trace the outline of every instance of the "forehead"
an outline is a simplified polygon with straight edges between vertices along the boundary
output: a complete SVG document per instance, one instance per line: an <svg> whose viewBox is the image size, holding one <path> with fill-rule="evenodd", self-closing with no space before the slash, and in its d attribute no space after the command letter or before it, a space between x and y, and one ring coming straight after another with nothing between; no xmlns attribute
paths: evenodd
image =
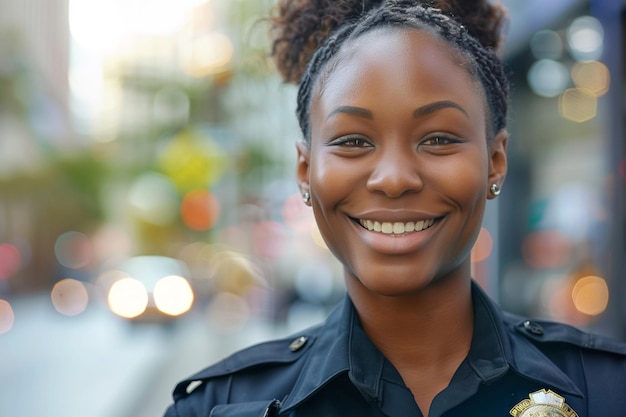
<svg viewBox="0 0 626 417"><path fill-rule="evenodd" d="M477 117L484 121L485 113L483 94L479 82L470 75L466 59L446 42L423 30L390 27L371 31L344 45L335 58L324 70L325 74L320 77L313 96L311 111L320 104L325 107L337 104L358 104L344 102L394 94L398 95L397 100L427 101L443 99L457 101L475 111Z"/></svg>

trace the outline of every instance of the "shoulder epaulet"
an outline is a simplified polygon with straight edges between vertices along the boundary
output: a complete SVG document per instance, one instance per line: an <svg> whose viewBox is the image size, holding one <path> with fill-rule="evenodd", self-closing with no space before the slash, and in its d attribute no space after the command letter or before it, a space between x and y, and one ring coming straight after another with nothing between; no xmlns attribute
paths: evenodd
<svg viewBox="0 0 626 417"><path fill-rule="evenodd" d="M598 350L609 352L617 354L626 355L626 343L615 340L591 333L566 324L543 320L525 319L517 317L509 316L509 320L514 320L512 323L515 330L535 342L544 343L564 343L574 345L585 349Z"/></svg>
<svg viewBox="0 0 626 417"><path fill-rule="evenodd" d="M239 351L193 375L178 383L174 390L174 399L184 397L191 393L195 388L204 382L214 378L246 370L260 365L283 364L295 362L314 344L316 336L315 327L296 336L260 343Z"/></svg>

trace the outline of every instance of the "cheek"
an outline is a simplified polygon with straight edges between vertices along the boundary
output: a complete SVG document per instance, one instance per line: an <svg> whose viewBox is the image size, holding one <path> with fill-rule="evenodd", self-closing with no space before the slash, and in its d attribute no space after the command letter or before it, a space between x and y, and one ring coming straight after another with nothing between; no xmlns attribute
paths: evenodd
<svg viewBox="0 0 626 417"><path fill-rule="evenodd" d="M313 209L316 220L323 235L327 234L328 225L330 211L337 203L341 199L342 191L342 181L338 180L341 176L341 168L329 163L329 159L319 155L319 152L315 152L310 165L310 174L309 178L313 203Z"/></svg>
<svg viewBox="0 0 626 417"><path fill-rule="evenodd" d="M486 198L486 186L488 175L488 168L486 159L479 153L475 153L477 154L460 156L457 158L447 158L440 160L434 169L429 170L429 182L439 189L438 191L452 200L465 211L472 211L475 207L479 209Z"/></svg>
<svg viewBox="0 0 626 417"><path fill-rule="evenodd" d="M341 161L332 155L326 154L321 150L313 149L310 164L310 181L312 190L320 200L323 200L323 204L327 205L333 201L340 198L345 195L348 184L353 182L356 177L356 170L349 164L344 161Z"/></svg>
<svg viewBox="0 0 626 417"><path fill-rule="evenodd" d="M311 189L313 211L317 225L329 249L341 259L340 255L336 249L346 245L343 239L346 235L343 231L347 224L341 208L344 203L351 200L355 197L354 191L358 188L357 174L355 169L348 164L337 160L337 158L319 151L314 151L310 163L310 172L309 177Z"/></svg>

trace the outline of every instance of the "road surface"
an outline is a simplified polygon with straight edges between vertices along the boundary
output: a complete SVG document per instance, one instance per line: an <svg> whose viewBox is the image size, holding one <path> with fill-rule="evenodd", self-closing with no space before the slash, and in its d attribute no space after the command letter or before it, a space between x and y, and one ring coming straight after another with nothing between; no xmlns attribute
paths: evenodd
<svg viewBox="0 0 626 417"><path fill-rule="evenodd" d="M79 316L71 317L62 316L54 310L48 296L41 295L12 301L15 319L12 329L0 336L0 416L23 417L160 417L171 400L171 391L178 380L223 357L234 349L286 333L266 324L251 322L236 332L225 333L212 330L203 312L195 312L171 327L156 325L132 325L114 316L103 306L92 306Z"/></svg>

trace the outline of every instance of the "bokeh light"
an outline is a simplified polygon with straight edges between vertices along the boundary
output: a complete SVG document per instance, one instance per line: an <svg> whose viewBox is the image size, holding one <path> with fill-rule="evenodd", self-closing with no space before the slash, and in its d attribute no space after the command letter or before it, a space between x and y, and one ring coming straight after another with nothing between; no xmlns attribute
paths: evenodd
<svg viewBox="0 0 626 417"><path fill-rule="evenodd" d="M199 231L205 231L211 228L219 218L220 212L220 203L216 196L207 190L194 190L187 193L182 200L180 211L182 219L185 225L191 229Z"/></svg>
<svg viewBox="0 0 626 417"><path fill-rule="evenodd" d="M609 291L607 283L603 278L596 276L586 276L577 280L572 291L572 299L577 310L584 314L592 316L596 316L604 312L607 307L609 299Z"/></svg>
<svg viewBox="0 0 626 417"><path fill-rule="evenodd" d="M173 316L178 316L187 312L192 306L194 298L193 290L186 279L182 277L174 275L170 275L159 280L155 285L153 291L153 295L156 306L163 313Z"/></svg>
<svg viewBox="0 0 626 417"><path fill-rule="evenodd" d="M74 231L69 231L59 236L55 243L54 250L58 263L66 267L73 269L80 269L88 266L92 260L93 250L90 240L85 234Z"/></svg>
<svg viewBox="0 0 626 417"><path fill-rule="evenodd" d="M129 277L125 277L115 282L110 288L107 299L110 308L113 313L125 318L133 318L139 316L146 310L148 303L148 293L145 287L139 280Z"/></svg>
<svg viewBox="0 0 626 417"><path fill-rule="evenodd" d="M14 323L15 316L12 308L10 303L6 300L0 299L0 334L6 333L6 332L10 331Z"/></svg>
<svg viewBox="0 0 626 417"><path fill-rule="evenodd" d="M18 248L14 245L7 243L2 243L0 246L0 280L7 279L16 273L22 266L22 257Z"/></svg>
<svg viewBox="0 0 626 417"><path fill-rule="evenodd" d="M51 297L52 303L57 312L63 315L70 316L75 316L84 312L87 307L89 301L89 297L87 289L83 283L77 280L69 278L67 278L55 283L51 292Z"/></svg>
<svg viewBox="0 0 626 417"><path fill-rule="evenodd" d="M563 51L563 43L559 34L553 30L545 29L537 32L532 36L530 43L531 52L532 52L536 59L549 59L556 60L562 57Z"/></svg>
<svg viewBox="0 0 626 417"><path fill-rule="evenodd" d="M170 180L165 176L155 172L145 172L134 181L129 190L128 196L128 200L132 213L140 219L146 222L157 225L166 225L170 223L175 219L177 214L178 196L176 190Z"/></svg>
<svg viewBox="0 0 626 417"><path fill-rule="evenodd" d="M188 127L178 132L163 148L159 158L159 164L163 171L173 183L180 193L184 193L196 189L210 188L221 177L227 162L222 149L214 140L203 131L194 129Z"/></svg>
<svg viewBox="0 0 626 417"><path fill-rule="evenodd" d="M606 65L598 61L588 61L584 62L579 62L574 65L571 72L572 76L572 79L577 87L589 91L598 97L603 95L608 91L610 83L610 75L609 70Z"/></svg>
<svg viewBox="0 0 626 417"><path fill-rule="evenodd" d="M601 23L596 18L589 16L581 16L573 21L569 26L567 30L567 38L571 54L577 60L596 60L601 57L603 50L604 31Z"/></svg>
<svg viewBox="0 0 626 417"><path fill-rule="evenodd" d="M535 94L544 97L555 97L562 93L567 88L570 81L570 74L566 67L561 63L557 61L548 59L542 59L537 61L532 65L527 74L527 79L530 87Z"/></svg>
<svg viewBox="0 0 626 417"><path fill-rule="evenodd" d="M564 91L559 100L559 112L562 117L569 120L580 123L593 119L597 114L597 99L595 95L588 90L580 88L571 88Z"/></svg>
<svg viewBox="0 0 626 417"><path fill-rule="evenodd" d="M622 178L622 179L626 180L626 158L624 159L623 159L619 165L619 172Z"/></svg>
<svg viewBox="0 0 626 417"><path fill-rule="evenodd" d="M471 262L480 262L488 258L492 252L493 248L493 239L490 233L487 229L483 227L480 231L471 253Z"/></svg>

